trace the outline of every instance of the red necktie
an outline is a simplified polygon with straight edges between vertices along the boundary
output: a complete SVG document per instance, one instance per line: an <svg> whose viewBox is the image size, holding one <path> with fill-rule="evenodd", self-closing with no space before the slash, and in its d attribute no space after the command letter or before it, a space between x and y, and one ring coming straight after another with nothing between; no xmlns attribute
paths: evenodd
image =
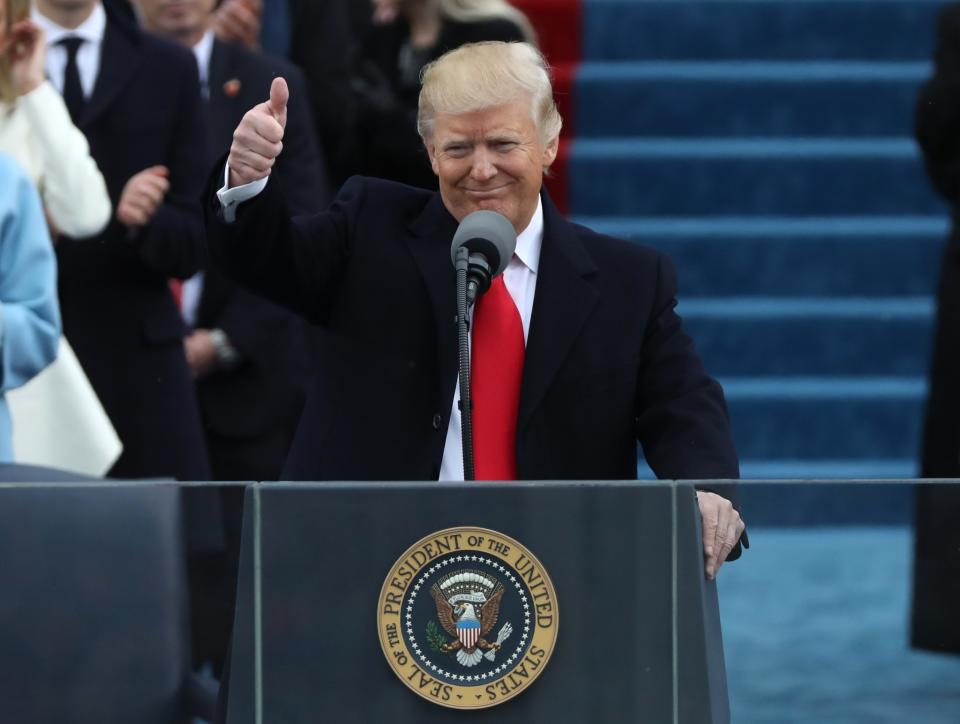
<svg viewBox="0 0 960 724"><path fill-rule="evenodd" d="M182 299L183 281L175 278L170 278L168 281L168 286L178 308L178 309L182 309Z"/></svg>
<svg viewBox="0 0 960 724"><path fill-rule="evenodd" d="M494 280L490 288L477 302L473 320L472 345L471 395L473 402L473 420L475 475L476 480L515 480L517 476L515 446L517 420L525 347L521 316L500 275Z"/></svg>

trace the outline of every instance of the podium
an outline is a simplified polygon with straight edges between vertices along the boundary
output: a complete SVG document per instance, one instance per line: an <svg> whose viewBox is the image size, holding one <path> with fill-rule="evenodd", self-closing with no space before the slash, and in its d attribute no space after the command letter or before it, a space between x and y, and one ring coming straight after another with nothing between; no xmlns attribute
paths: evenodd
<svg viewBox="0 0 960 724"><path fill-rule="evenodd" d="M692 483L630 482L566 483L382 483L260 484L247 489L227 713L228 724L319 722L499 722L627 722L721 724L730 721L716 586L704 576L700 522ZM378 608L388 575L410 546L435 532L460 526L486 528L516 540L537 558L552 580L558 617L555 646L540 675L515 697L490 708L461 712L417 696L391 668L378 637Z"/></svg>

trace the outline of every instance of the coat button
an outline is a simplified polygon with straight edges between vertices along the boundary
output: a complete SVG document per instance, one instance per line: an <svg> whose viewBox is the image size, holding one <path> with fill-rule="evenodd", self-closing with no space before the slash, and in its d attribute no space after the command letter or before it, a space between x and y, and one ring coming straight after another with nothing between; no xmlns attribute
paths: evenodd
<svg viewBox="0 0 960 724"><path fill-rule="evenodd" d="M438 413L433 416L432 423L433 429L439 431L441 428L442 420L442 416Z"/></svg>

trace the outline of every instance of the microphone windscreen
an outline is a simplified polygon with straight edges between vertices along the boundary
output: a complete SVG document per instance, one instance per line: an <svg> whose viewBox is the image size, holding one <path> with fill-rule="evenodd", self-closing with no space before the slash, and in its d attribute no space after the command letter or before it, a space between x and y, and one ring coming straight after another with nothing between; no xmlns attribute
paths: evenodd
<svg viewBox="0 0 960 724"><path fill-rule="evenodd" d="M494 211L480 210L467 215L461 222L454 236L451 248L451 260L455 264L458 249L463 245L472 253L483 254L492 269L494 278L503 272L511 259L516 247L516 232L512 224L502 215Z"/></svg>

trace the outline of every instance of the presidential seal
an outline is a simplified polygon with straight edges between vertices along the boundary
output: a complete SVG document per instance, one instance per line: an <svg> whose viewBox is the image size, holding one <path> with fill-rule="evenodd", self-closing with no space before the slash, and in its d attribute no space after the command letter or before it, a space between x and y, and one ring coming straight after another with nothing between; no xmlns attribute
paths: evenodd
<svg viewBox="0 0 960 724"><path fill-rule="evenodd" d="M523 691L542 673L554 648L558 627L558 611L554 587L545 569L531 552L508 536L484 528L460 527L439 531L416 542L396 561L386 578L380 594L377 620L380 643L390 667L409 689L435 703L456 709L479 709L499 705Z"/></svg>

